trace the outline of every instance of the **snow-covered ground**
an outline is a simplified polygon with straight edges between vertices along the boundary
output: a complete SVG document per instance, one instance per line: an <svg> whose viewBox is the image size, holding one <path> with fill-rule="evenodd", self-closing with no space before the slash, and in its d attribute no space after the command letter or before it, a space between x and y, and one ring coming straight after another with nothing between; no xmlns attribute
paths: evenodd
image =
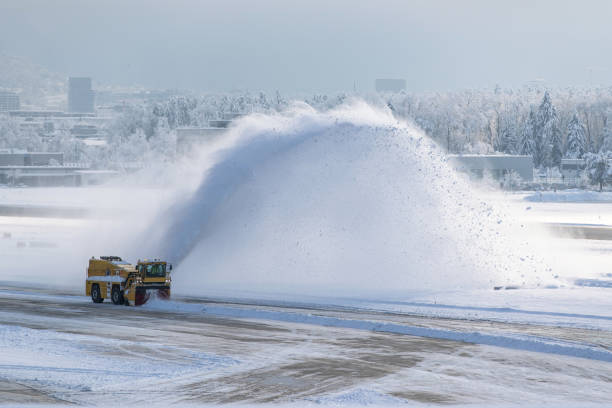
<svg viewBox="0 0 612 408"><path fill-rule="evenodd" d="M442 319L401 314L317 306L269 306L201 301L154 301L140 309L108 304L94 305L84 296L57 295L14 289L0 289L0 348L3 358L0 364L0 384L31 387L29 393L0 391L0 396L22 402L41 400L96 405L244 402L267 402L333 406L471 403L537 406L546 403L567 406L587 402L604 406L612 402L608 389L612 374L611 358L612 334L608 331L493 322L464 319Z"/></svg>
<svg viewBox="0 0 612 408"><path fill-rule="evenodd" d="M531 202L556 202L579 203L612 203L612 192L607 191L603 192L594 191L590 190L588 191L577 189L573 189L569 190L549 191L542 191L527 193L524 199Z"/></svg>
<svg viewBox="0 0 612 408"><path fill-rule="evenodd" d="M462 404L554 404L559 407L585 403L609 405L612 376L612 277L609 262L612 240L576 239L548 227L556 225L612 227L612 204L602 200L532 200L527 193L489 194L486 199L504 209L515 223L522 224L533 248L551 268L546 283L523 286L521 281L492 282L490 287L370 292L352 295L348 292L284 292L275 287L267 291L258 288L194 285L193 275L176 268L172 302L153 302L140 309L91 304L81 293L87 257L96 255L101 241L119 255L126 236L121 231L143 228L137 216L139 198L166 200L166 193L131 187L72 189L1 189L4 206L48 206L97 209L92 217L0 216L0 249L5 257L0 279L5 286L0 293L0 393L14 403L66 401L88 404L126 403L259 402L336 405L449 403ZM136 211L120 217L108 217L109 211L123 208L117 197L127 200Z"/></svg>
<svg viewBox="0 0 612 408"><path fill-rule="evenodd" d="M528 221L559 223L568 223L592 225L605 225L612 226L612 193L608 192L579 191L571 190L569 191L547 192L537 192L506 194L503 199L512 202L517 209L517 215Z"/></svg>

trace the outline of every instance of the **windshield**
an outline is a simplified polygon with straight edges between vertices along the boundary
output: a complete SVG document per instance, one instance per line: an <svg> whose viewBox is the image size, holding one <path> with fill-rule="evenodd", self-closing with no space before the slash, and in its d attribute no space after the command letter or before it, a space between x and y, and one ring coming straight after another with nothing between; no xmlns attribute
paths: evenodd
<svg viewBox="0 0 612 408"><path fill-rule="evenodd" d="M149 265L144 265L144 266L146 277L165 277L166 272L165 269L165 264L147 264Z"/></svg>

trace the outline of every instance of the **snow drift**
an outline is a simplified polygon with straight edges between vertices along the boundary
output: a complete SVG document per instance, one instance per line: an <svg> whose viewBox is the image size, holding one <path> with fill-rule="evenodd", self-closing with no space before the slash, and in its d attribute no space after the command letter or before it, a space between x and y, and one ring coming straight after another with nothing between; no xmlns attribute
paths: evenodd
<svg viewBox="0 0 612 408"><path fill-rule="evenodd" d="M251 115L241 120L222 144L202 152L199 160L204 176L191 195L182 194L160 219L167 221L146 233L150 253L155 253L175 263L174 287L182 293L199 293L216 289L235 290L256 290L310 294L356 294L370 292L433 289L490 288L496 284L535 284L542 278L545 268L529 256L525 244L513 241L514 232L510 221L477 195L464 179L450 168L438 147L414 127L396 121L388 111L379 111L361 101L324 113L317 112L305 105L298 105L279 115Z"/></svg>

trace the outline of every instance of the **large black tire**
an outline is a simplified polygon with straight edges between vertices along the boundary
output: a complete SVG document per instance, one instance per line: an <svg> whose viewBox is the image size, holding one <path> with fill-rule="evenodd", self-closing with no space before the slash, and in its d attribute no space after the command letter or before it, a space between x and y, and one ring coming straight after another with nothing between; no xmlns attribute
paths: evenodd
<svg viewBox="0 0 612 408"><path fill-rule="evenodd" d="M124 298L119 286L113 286L112 289L111 294L111 298L112 302L116 305L120 305L124 303Z"/></svg>
<svg viewBox="0 0 612 408"><path fill-rule="evenodd" d="M101 294L100 289L98 284L93 284L91 288L91 297L93 302L96 303L102 303L104 299L101 296Z"/></svg>

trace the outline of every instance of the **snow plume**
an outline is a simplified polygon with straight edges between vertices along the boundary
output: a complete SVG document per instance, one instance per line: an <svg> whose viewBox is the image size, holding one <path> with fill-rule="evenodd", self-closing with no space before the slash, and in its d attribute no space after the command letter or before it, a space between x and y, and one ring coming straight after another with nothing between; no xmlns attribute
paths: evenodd
<svg viewBox="0 0 612 408"><path fill-rule="evenodd" d="M147 236L149 250L175 263L174 285L180 292L197 294L216 290L248 290L308 294L339 294L352 295L381 292L439 289L490 288L495 285L538 283L546 268L534 260L525 245L511 240L515 233L511 222L478 196L465 180L450 168L438 147L413 126L395 121L390 112L378 110L362 102L354 102L322 114L300 103L283 113L274 115L254 115L241 119L223 143L202 153L201 160L204 177L190 195L183 195L161 216Z"/></svg>

